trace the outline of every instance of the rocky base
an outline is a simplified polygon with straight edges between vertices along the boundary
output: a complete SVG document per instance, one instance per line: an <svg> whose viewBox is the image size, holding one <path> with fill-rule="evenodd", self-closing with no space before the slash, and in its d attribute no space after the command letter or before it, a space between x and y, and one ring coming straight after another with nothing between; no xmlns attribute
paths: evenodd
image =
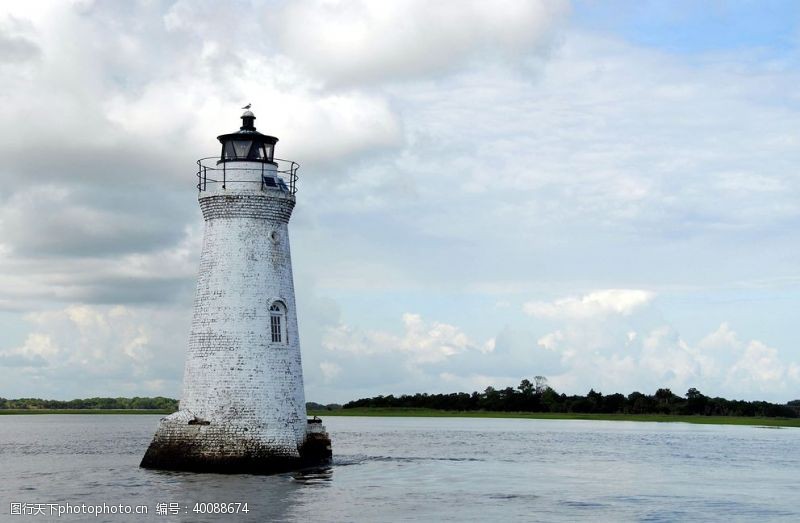
<svg viewBox="0 0 800 523"><path fill-rule="evenodd" d="M329 465L332 459L331 440L318 420L309 422L309 429L304 443L297 449L265 444L253 438L242 437L238 430L234 431L200 420L176 420L172 415L162 421L154 438L141 461L140 467L149 469L219 473L273 474Z"/></svg>

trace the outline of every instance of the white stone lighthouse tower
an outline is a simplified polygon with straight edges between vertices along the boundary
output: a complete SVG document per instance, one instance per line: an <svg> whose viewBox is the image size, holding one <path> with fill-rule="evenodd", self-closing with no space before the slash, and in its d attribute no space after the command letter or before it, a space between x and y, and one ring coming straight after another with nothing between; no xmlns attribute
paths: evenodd
<svg viewBox="0 0 800 523"><path fill-rule="evenodd" d="M331 459L330 441L318 419L307 421L288 231L288 224L295 202L297 164L273 158L277 138L256 132L254 114L248 110L241 116L243 123L239 131L217 137L223 146L219 157L198 160L198 200L206 224L185 368L183 394L178 412L162 419L140 466L147 468L224 472L269 473L319 464Z"/></svg>

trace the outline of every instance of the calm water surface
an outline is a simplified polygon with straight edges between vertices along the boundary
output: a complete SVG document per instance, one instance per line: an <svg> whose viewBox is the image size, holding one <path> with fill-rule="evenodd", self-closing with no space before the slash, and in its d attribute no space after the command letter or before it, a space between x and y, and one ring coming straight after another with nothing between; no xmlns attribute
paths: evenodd
<svg viewBox="0 0 800 523"><path fill-rule="evenodd" d="M0 521L12 521L560 521L800 521L800 429L621 422L446 418L383 418L329 417L324 420L334 442L334 466L318 473L265 476L173 473L142 470L137 467L160 416L112 415L45 415L41 416L0 416ZM52 517L10 515L10 502L148 505L150 516ZM248 502L249 514L207 516L191 513L196 502ZM156 503L179 503L181 515L155 515Z"/></svg>

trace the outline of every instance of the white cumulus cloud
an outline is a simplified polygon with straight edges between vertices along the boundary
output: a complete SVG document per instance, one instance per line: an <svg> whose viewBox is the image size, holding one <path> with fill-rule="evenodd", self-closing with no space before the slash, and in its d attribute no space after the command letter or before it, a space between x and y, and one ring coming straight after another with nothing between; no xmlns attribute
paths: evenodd
<svg viewBox="0 0 800 523"><path fill-rule="evenodd" d="M340 375L342 370L341 366L332 362L324 361L319 364L320 370L322 372L325 383L329 383L333 381Z"/></svg>
<svg viewBox="0 0 800 523"><path fill-rule="evenodd" d="M608 289L595 291L580 297L566 297L551 302L531 301L524 304L523 309L526 314L536 317L552 319L581 319L604 316L613 314L626 316L651 302L655 294L649 291L634 289Z"/></svg>
<svg viewBox="0 0 800 523"><path fill-rule="evenodd" d="M27 314L26 318L32 329L21 346L0 348L0 382L5 384L5 393L13 397L29 396L62 398L84 395L118 395L126 393L175 394L185 345L185 334L188 330L188 316L166 310L157 312L125 306L94 306L75 304L59 309ZM186 331L176 336L175 324L184 327ZM22 376L28 379L21 381L17 379Z"/></svg>
<svg viewBox="0 0 800 523"><path fill-rule="evenodd" d="M782 400L800 385L800 377L796 372L797 364L782 358L777 350L758 340L742 341L726 322L696 343L688 342L677 330L667 325L657 325L632 337L624 325L609 323L600 327L603 332L599 334L597 323L586 320L572 323L539 338L538 344L541 349L560 354L561 368L549 376L553 385L575 392L581 392L581 387L593 387L597 390L628 393L634 390L649 392L661 387L668 387L678 394L693 386L710 395L734 398Z"/></svg>
<svg viewBox="0 0 800 523"><path fill-rule="evenodd" d="M478 0L451 0L435 2L420 0L352 1L303 0L290 3L283 12L280 27L280 43L283 51L315 73L336 83L347 83L418 76L423 74L452 69L474 55L489 52L512 56L546 48L558 22L568 12L568 2L560 0L506 0L488 3Z"/></svg>
<svg viewBox="0 0 800 523"><path fill-rule="evenodd" d="M481 345L474 342L456 326L436 321L427 322L418 314L406 313L402 315L403 334L399 336L385 331L361 331L343 324L328 329L322 341L323 347L331 351L366 355L392 352L404 355L411 364L437 363L464 352L469 351L488 353L494 349L494 342L491 338Z"/></svg>

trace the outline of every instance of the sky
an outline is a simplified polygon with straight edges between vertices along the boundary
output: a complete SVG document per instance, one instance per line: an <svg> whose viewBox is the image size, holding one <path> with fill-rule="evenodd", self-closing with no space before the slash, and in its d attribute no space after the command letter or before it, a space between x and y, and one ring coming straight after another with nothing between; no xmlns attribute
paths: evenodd
<svg viewBox="0 0 800 523"><path fill-rule="evenodd" d="M800 4L790 1L422 1L45 1L0 3L0 397L179 396L203 229L195 186L195 159L218 154L217 135L238 129L241 106L252 102L259 131L279 137L276 155L300 163L297 202L290 229L307 400L328 403L381 394L470 391L509 386L542 374L557 391L572 394L698 389L708 396L785 402L800 397L800 93Z"/></svg>

